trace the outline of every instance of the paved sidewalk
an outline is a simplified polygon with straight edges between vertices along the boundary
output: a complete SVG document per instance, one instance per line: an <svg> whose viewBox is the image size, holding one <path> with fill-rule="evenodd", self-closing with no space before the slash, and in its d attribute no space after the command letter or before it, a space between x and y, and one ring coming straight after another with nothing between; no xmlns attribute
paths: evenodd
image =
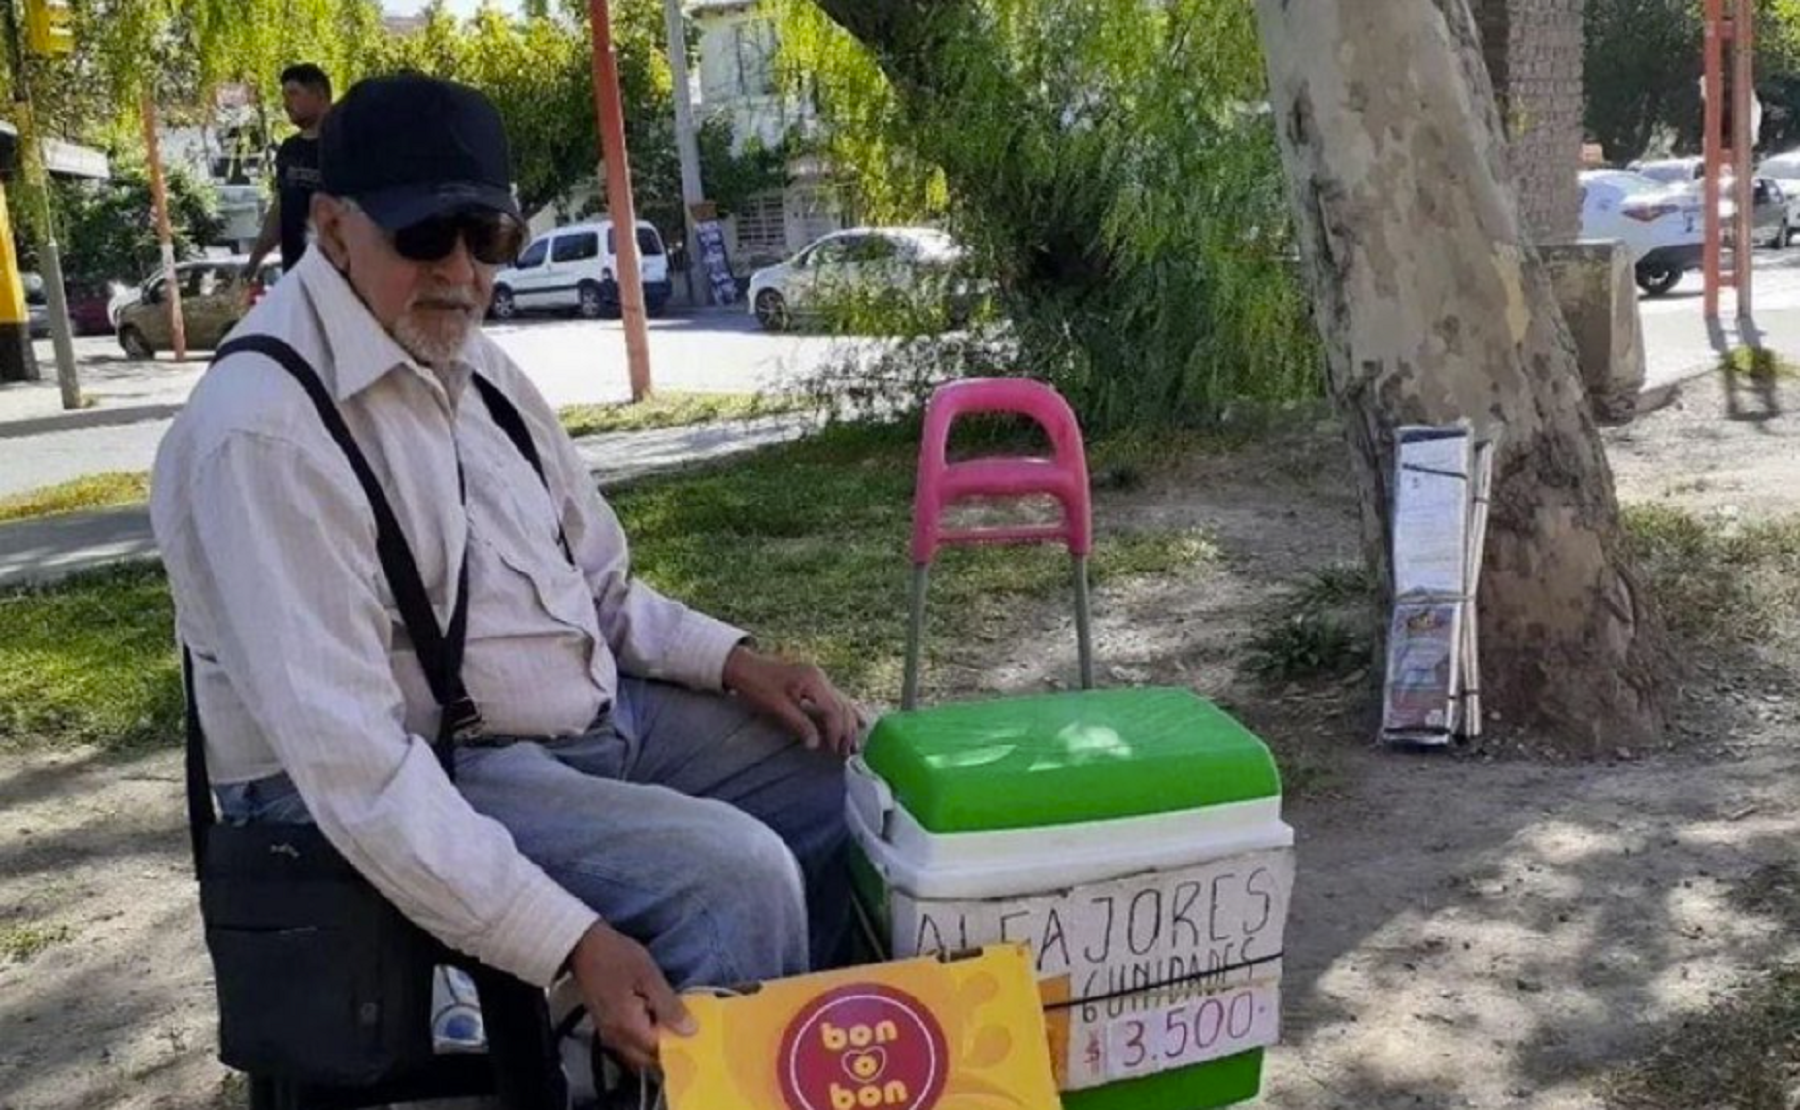
<svg viewBox="0 0 1800 1110"><path fill-rule="evenodd" d="M71 573L125 561L153 558L157 553L146 507L138 506L99 511L64 514L0 525L0 587L52 581ZM810 426L811 417L788 416L638 432L591 436L576 441L577 448L602 488L794 439Z"/></svg>

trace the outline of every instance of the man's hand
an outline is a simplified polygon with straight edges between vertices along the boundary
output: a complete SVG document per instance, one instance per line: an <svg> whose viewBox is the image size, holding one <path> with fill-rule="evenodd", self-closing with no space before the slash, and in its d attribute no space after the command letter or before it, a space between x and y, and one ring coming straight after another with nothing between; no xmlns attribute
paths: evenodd
<svg viewBox="0 0 1800 1110"><path fill-rule="evenodd" d="M693 1035L696 1027L686 1009L645 947L598 921L582 937L569 957L570 970L603 1044L639 1073L654 1067L657 1061L657 1031L659 1027L681 1036Z"/></svg>
<svg viewBox="0 0 1800 1110"><path fill-rule="evenodd" d="M853 753L861 731L862 716L855 706L841 694L819 668L810 664L790 663L738 645L728 656L723 673L723 685L758 711L779 722L810 749L824 748L842 755Z"/></svg>

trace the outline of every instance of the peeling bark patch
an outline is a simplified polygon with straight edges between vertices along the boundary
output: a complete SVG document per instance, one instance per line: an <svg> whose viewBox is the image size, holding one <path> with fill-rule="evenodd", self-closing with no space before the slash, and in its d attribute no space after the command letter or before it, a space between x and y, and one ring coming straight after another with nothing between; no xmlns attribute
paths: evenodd
<svg viewBox="0 0 1800 1110"><path fill-rule="evenodd" d="M1496 247L1493 261L1506 299L1505 313L1508 329L1514 344L1522 343L1529 332L1532 318L1527 302L1522 265L1522 253L1516 245L1500 242Z"/></svg>

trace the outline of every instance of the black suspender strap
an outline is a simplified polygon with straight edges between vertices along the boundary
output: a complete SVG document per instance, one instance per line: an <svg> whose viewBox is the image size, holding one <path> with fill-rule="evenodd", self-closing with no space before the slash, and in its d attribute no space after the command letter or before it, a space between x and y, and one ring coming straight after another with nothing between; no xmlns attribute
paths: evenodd
<svg viewBox="0 0 1800 1110"><path fill-rule="evenodd" d="M326 429L345 456L366 496L377 526L377 554L428 683L443 712L436 749L448 772L451 768L449 741L455 734L479 723L479 714L462 683L461 670L466 635L468 563L466 550L459 572L454 608L447 631L441 631L414 557L386 495L325 386L311 366L288 343L269 335L249 335L227 342L215 355L215 362L244 350L261 354L280 364L306 391Z"/></svg>
<svg viewBox="0 0 1800 1110"><path fill-rule="evenodd" d="M346 458L367 498L377 526L377 555L430 688L441 709L440 728L432 747L447 775L454 779L452 743L457 735L480 724L481 717L461 678L466 641L469 591L467 550L459 568L454 605L448 627L441 632L414 557L387 497L334 402L311 365L287 343L270 335L248 335L231 340L215 352L214 362L241 351L261 354L284 368L305 390L325 427ZM192 655L183 645L183 663L186 706L186 772L190 831L197 867L203 855L205 833L216 822L204 757L204 734L198 714ZM516 406L492 383L478 374L473 379L493 419L550 489L536 446ZM559 520L558 539L572 566L574 561ZM459 463L459 489L463 479Z"/></svg>
<svg viewBox="0 0 1800 1110"><path fill-rule="evenodd" d="M186 711L185 716L186 743L185 768L188 820L194 863L197 874L205 858L205 846L207 835L217 820L211 799L204 752L204 737L198 716L193 661L190 650L184 644L182 648L182 663Z"/></svg>
<svg viewBox="0 0 1800 1110"><path fill-rule="evenodd" d="M508 437L536 473L554 502L555 497L530 432L517 408L496 385L477 373L473 380L495 422ZM560 509L558 509L558 541L566 558L572 566L575 562L560 519Z"/></svg>

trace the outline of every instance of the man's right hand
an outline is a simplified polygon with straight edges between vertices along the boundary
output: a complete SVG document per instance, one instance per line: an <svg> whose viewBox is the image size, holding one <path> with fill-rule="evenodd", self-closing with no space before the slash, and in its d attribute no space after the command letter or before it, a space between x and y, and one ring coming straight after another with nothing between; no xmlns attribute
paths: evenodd
<svg viewBox="0 0 1800 1110"><path fill-rule="evenodd" d="M696 1027L683 1004L645 947L598 921L587 930L570 954L569 967L603 1044L629 1066L640 1072L656 1066L658 1027L682 1036L692 1035Z"/></svg>

